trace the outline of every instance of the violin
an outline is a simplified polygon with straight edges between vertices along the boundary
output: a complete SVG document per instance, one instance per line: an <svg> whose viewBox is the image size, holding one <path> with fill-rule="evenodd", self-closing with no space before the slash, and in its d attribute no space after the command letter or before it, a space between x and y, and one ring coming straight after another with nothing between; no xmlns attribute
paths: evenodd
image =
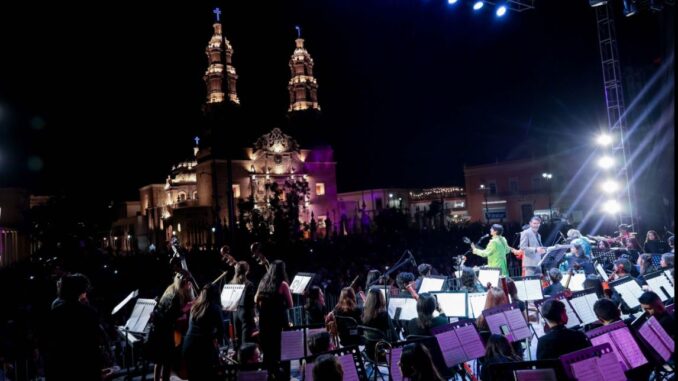
<svg viewBox="0 0 678 381"><path fill-rule="evenodd" d="M265 267L267 271L268 270L270 265L268 260L267 259L261 251L260 246L261 245L257 243L253 243L251 247L252 258L260 265Z"/></svg>
<svg viewBox="0 0 678 381"><path fill-rule="evenodd" d="M417 283L413 281L408 283L405 288L407 288L406 289L414 299L418 301L419 297L415 289L414 288L416 284Z"/></svg>

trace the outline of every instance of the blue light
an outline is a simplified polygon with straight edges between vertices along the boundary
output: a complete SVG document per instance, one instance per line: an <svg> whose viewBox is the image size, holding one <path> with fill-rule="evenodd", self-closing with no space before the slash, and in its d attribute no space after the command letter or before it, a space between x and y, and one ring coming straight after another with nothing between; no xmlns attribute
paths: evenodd
<svg viewBox="0 0 678 381"><path fill-rule="evenodd" d="M484 5L483 1L478 1L473 5L473 9L476 10L480 10Z"/></svg>
<svg viewBox="0 0 678 381"><path fill-rule="evenodd" d="M501 17L505 15L507 11L507 10L506 6L502 5L498 7L496 11L496 15L497 17Z"/></svg>
<svg viewBox="0 0 678 381"><path fill-rule="evenodd" d="M457 3L459 1L457 0L448 0L448 4L452 5Z"/></svg>

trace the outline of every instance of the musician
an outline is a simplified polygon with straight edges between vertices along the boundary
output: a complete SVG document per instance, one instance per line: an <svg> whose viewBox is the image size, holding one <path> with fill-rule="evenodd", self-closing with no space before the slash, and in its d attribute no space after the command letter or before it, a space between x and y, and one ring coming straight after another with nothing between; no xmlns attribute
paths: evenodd
<svg viewBox="0 0 678 381"><path fill-rule="evenodd" d="M661 255L660 265L662 270L666 270L673 269L675 265L674 258L674 254L672 253L665 253Z"/></svg>
<svg viewBox="0 0 678 381"><path fill-rule="evenodd" d="M670 313L666 311L665 307L659 296L655 292L647 291L642 294L639 298L639 301L644 312L656 319L670 336L675 339L675 318Z"/></svg>
<svg viewBox="0 0 678 381"><path fill-rule="evenodd" d="M645 253L662 253L664 248L663 242L659 240L659 236L655 230L649 230L646 234L646 238L643 247Z"/></svg>
<svg viewBox="0 0 678 381"><path fill-rule="evenodd" d="M524 253L522 261L523 272L523 276L541 275L541 270L538 266L542 256L546 251L542 244L541 238L538 232L541 222L541 218L537 216L533 216L529 223L529 228L520 233L520 245L519 247Z"/></svg>
<svg viewBox="0 0 678 381"><path fill-rule="evenodd" d="M575 229L569 229L567 233L567 241L571 244L577 243L581 245L584 249L584 253L587 257L591 258L592 253L591 252L591 245L588 239L582 235L580 231Z"/></svg>
<svg viewBox="0 0 678 381"><path fill-rule="evenodd" d="M585 255L585 250L581 244L578 242L572 244L571 248L571 252L568 258L570 261L570 270L578 270L583 269L586 274L595 274L595 269L589 257Z"/></svg>
<svg viewBox="0 0 678 381"><path fill-rule="evenodd" d="M500 305L504 305L509 303L509 299L505 292L501 288L495 287L491 287L487 293L485 304L483 310L495 307ZM489 331L489 327L483 315L477 316L476 325L479 331L483 330L485 331Z"/></svg>
<svg viewBox="0 0 678 381"><path fill-rule="evenodd" d="M604 298L597 300L594 304L593 309L596 316L603 325L608 325L616 322L621 320L621 311L615 303L609 299Z"/></svg>
<svg viewBox="0 0 678 381"><path fill-rule="evenodd" d="M230 284L244 284L245 288L238 303L237 310L234 315L234 323L237 339L236 346L240 346L241 343L252 341L252 336L256 330L255 315L255 304L254 299L256 291L255 287L251 281L247 278L250 268L248 263L244 261L238 261L235 267L235 272Z"/></svg>
<svg viewBox="0 0 678 381"><path fill-rule="evenodd" d="M545 319L550 329L546 334L538 339L536 354L537 360L552 359L557 359L561 356L585 348L591 347L591 343L587 337L583 332L573 330L566 327L568 319L564 303L558 300L551 299L546 301L541 308L541 314Z"/></svg>
<svg viewBox="0 0 678 381"><path fill-rule="evenodd" d="M508 272L506 256L511 250L507 242L506 238L502 236L504 230L502 225L498 224L493 224L490 230L491 238L485 249L479 249L472 242L471 246L473 254L487 258L489 267L493 267L500 268L500 275L505 276L509 276Z"/></svg>
<svg viewBox="0 0 678 381"><path fill-rule="evenodd" d="M410 320L405 327L405 336L412 335L427 336L431 336L431 328L448 324L448 319L444 313L440 313L437 317L433 317L435 311L441 312L437 302L436 298L428 293L419 294L419 298L417 302L417 313L418 317Z"/></svg>
<svg viewBox="0 0 678 381"><path fill-rule="evenodd" d="M388 341L396 341L397 337L392 320L388 314L384 296L380 290L376 288L372 288L368 291L362 318L362 324L379 330L384 334ZM374 345L367 350L374 354Z"/></svg>
<svg viewBox="0 0 678 381"><path fill-rule="evenodd" d="M314 380L339 381L343 380L344 371L341 364L336 356L330 354L318 356L315 360L312 372L312 377ZM310 377L306 378L310 380Z"/></svg>
<svg viewBox="0 0 678 381"><path fill-rule="evenodd" d="M191 308L188 331L183 344L182 352L186 362L189 380L197 380L214 381L219 380L218 372L219 358L219 346L224 337L224 329L220 291L218 287L210 283L201 290L200 294Z"/></svg>
<svg viewBox="0 0 678 381"><path fill-rule="evenodd" d="M97 313L87 303L83 303L90 285L89 280L82 274L64 275L57 284L57 291L60 302L55 305L49 313L49 332L46 355L46 380L101 380L103 364L99 338L101 334Z"/></svg>
<svg viewBox="0 0 678 381"><path fill-rule="evenodd" d="M328 331L336 331L340 341L343 346L347 346L354 343L356 340L351 337L349 327L347 327L338 323L336 317L349 317L355 320L356 325L360 324L362 312L362 309L357 305L355 291L350 287L346 287L341 290L338 303L330 313L326 315L325 324L329 327ZM335 328L331 328L333 324Z"/></svg>
<svg viewBox="0 0 678 381"><path fill-rule="evenodd" d="M443 381L444 379L440 374L433 362L430 352L425 346L420 343L411 343L404 346L403 348L401 357L398 363L401 373L407 380L416 381Z"/></svg>
<svg viewBox="0 0 678 381"><path fill-rule="evenodd" d="M515 352L512 345L504 335L496 334L491 334L487 340L485 356L482 360L482 366L480 374L480 379L483 381L489 381L493 380L488 372L489 365L494 364L517 362L523 361L523 358ZM513 372L510 371L506 374L496 375L500 378L493 378L498 381L503 380L508 380L513 379Z"/></svg>
<svg viewBox="0 0 678 381"><path fill-rule="evenodd" d="M330 335L328 332L319 332L312 335L307 338L307 346L310 351L310 355L316 355L334 350L335 348Z"/></svg>
<svg viewBox="0 0 678 381"><path fill-rule="evenodd" d="M419 275L416 280L416 281L415 289L418 293L420 288L424 277L428 277L431 275L432 267L431 265L426 263L421 263L417 268Z"/></svg>
<svg viewBox="0 0 678 381"><path fill-rule="evenodd" d="M562 277L562 273L556 268L551 268L548 272L549 277L551 281L551 285L548 286L543 289L543 294L550 296L557 294L564 291L565 289L561 283Z"/></svg>
<svg viewBox="0 0 678 381"><path fill-rule="evenodd" d="M275 260L270 265L267 272L260 282L255 297L255 301L259 308L259 322L260 342L264 355L264 362L271 373L278 375L279 371L278 364L280 360L281 341L281 333L284 327L288 327L287 309L293 307L293 302L287 278L286 267L284 262L280 260Z"/></svg>
<svg viewBox="0 0 678 381"><path fill-rule="evenodd" d="M638 258L637 262L637 266L639 274L636 278L636 281L641 285L645 285L647 284L644 278L644 275L651 272L655 270L652 260L652 254L646 254L641 254Z"/></svg>
<svg viewBox="0 0 678 381"><path fill-rule="evenodd" d="M619 235L616 238L617 241L621 242L623 246L630 250L634 250L639 252L643 250L642 249L636 237L636 232L630 232L631 226L626 224L622 224L618 226Z"/></svg>
<svg viewBox="0 0 678 381"><path fill-rule="evenodd" d="M240 363L246 365L252 364L256 364L260 363L260 359L261 355L258 345L255 343L243 343L239 348L238 358Z"/></svg>
<svg viewBox="0 0 678 381"><path fill-rule="evenodd" d="M410 297L411 293L407 289L408 286L416 280L413 274L409 272L400 272L396 277L396 282L399 291L398 296L403 297Z"/></svg>
<svg viewBox="0 0 678 381"><path fill-rule="evenodd" d="M465 291L469 293L485 292L487 290L479 281L473 268L464 266L461 271L461 284L460 291Z"/></svg>
<svg viewBox="0 0 678 381"><path fill-rule="evenodd" d="M325 321L325 316L327 312L327 309L325 305L325 301L323 292L321 288L317 286L312 286L309 290L304 307L306 323L310 325L314 325L323 324Z"/></svg>

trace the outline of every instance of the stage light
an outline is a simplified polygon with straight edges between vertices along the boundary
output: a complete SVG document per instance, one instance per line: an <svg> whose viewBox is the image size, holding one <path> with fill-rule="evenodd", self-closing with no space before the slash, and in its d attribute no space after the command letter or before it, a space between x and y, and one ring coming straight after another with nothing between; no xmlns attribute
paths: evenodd
<svg viewBox="0 0 678 381"><path fill-rule="evenodd" d="M603 203L603 207L602 208L604 212L611 214L616 214L620 212L621 210L621 206L616 200L612 199Z"/></svg>
<svg viewBox="0 0 678 381"><path fill-rule="evenodd" d="M663 0L650 0L650 10L652 11L659 12L663 10Z"/></svg>
<svg viewBox="0 0 678 381"><path fill-rule="evenodd" d="M628 17L632 16L637 12L637 8L635 2L635 0L624 0L623 3L623 12L624 16Z"/></svg>
<svg viewBox="0 0 678 381"><path fill-rule="evenodd" d="M607 4L607 0L589 0L589 5L592 7L596 7L601 6Z"/></svg>
<svg viewBox="0 0 678 381"><path fill-rule="evenodd" d="M457 3L459 1L457 0L448 0L448 4L452 5Z"/></svg>
<svg viewBox="0 0 678 381"><path fill-rule="evenodd" d="M604 181L601 185L601 187L602 191L609 194L609 193L613 193L619 190L620 187L618 182L615 181L611 179L609 179Z"/></svg>
<svg viewBox="0 0 678 381"><path fill-rule="evenodd" d="M613 167L615 163L613 158L609 156L602 156L598 161L598 165L603 169L608 169Z"/></svg>
<svg viewBox="0 0 678 381"><path fill-rule="evenodd" d="M502 5L498 7L496 11L496 16L498 17L502 17L506 14L507 10L507 7L504 5Z"/></svg>
<svg viewBox="0 0 678 381"><path fill-rule="evenodd" d="M611 144L612 144L613 139L611 135L604 133L600 135L599 135L596 140L597 144L601 146L608 146Z"/></svg>
<svg viewBox="0 0 678 381"><path fill-rule="evenodd" d="M479 10L484 7L484 2L482 1L478 1L474 3L473 8L475 11Z"/></svg>

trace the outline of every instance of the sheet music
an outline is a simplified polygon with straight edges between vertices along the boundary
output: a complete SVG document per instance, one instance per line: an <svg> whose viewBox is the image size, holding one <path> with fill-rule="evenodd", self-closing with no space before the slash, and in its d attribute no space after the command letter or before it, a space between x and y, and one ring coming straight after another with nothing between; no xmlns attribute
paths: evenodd
<svg viewBox="0 0 678 381"><path fill-rule="evenodd" d="M526 298L520 300L526 301L530 301L539 300L543 299L543 295L541 285L541 281L538 279L524 279L526 294Z"/></svg>
<svg viewBox="0 0 678 381"><path fill-rule="evenodd" d="M125 325L129 332L138 333L143 333L151 316L151 314L156 304L156 301L152 299L138 299L135 305L132 313L130 317L127 321Z"/></svg>
<svg viewBox="0 0 678 381"><path fill-rule="evenodd" d="M665 276L663 272L658 275L651 278L645 278L646 281L651 290L658 294L663 301L667 300L674 297L675 292L673 287L669 281Z"/></svg>
<svg viewBox="0 0 678 381"><path fill-rule="evenodd" d="M222 306L225 311L236 311L240 300L244 291L245 285L243 284L224 284L221 294L221 300Z"/></svg>
<svg viewBox="0 0 678 381"><path fill-rule="evenodd" d="M608 343L612 349L615 356L624 371L630 369L625 359L619 350L616 346L609 334L604 334L590 339L591 343L594 346L601 345L605 343Z"/></svg>
<svg viewBox="0 0 678 381"><path fill-rule="evenodd" d="M670 338L662 340L659 335L654 326L656 323L666 335L666 333L653 316L642 325L638 331L651 347L666 361L670 359L674 351L674 344Z"/></svg>
<svg viewBox="0 0 678 381"><path fill-rule="evenodd" d="M268 377L268 372L261 370L254 371L238 371L237 381L267 381Z"/></svg>
<svg viewBox="0 0 678 381"><path fill-rule="evenodd" d="M417 300L410 298L406 298L400 314L400 320L410 320L418 317L416 306L417 304Z"/></svg>
<svg viewBox="0 0 678 381"><path fill-rule="evenodd" d="M486 316L485 319L490 329L491 333L503 335L501 330L501 326L505 325L510 327L507 319L504 313L497 313L492 315ZM509 337L509 341L512 341Z"/></svg>
<svg viewBox="0 0 678 381"><path fill-rule="evenodd" d="M568 321L566 325L567 328L575 327L575 326L583 324L567 299L561 299L560 301L565 305L566 313L568 317Z"/></svg>
<svg viewBox="0 0 678 381"><path fill-rule="evenodd" d="M450 367L468 360L461 344L454 330L450 330L435 335L437 341L441 350L447 367Z"/></svg>
<svg viewBox="0 0 678 381"><path fill-rule="evenodd" d="M671 284L672 286L674 283L673 278L672 278L670 270L666 270L665 269L664 274Z"/></svg>
<svg viewBox="0 0 678 381"><path fill-rule="evenodd" d="M486 269L480 268L478 278L484 288L488 282L495 287L499 287L499 283L500 271L499 269Z"/></svg>
<svg viewBox="0 0 678 381"><path fill-rule="evenodd" d="M511 336L513 337L513 341L521 340L527 338L531 336L531 331L530 331L524 316L521 310L516 308L504 312L508 321L511 332Z"/></svg>
<svg viewBox="0 0 678 381"><path fill-rule="evenodd" d="M393 319L395 318L396 310L397 308L401 308L401 316L402 314L402 309L404 308L408 298L396 297L391 297L390 299L389 297L387 311L392 320Z"/></svg>
<svg viewBox="0 0 678 381"><path fill-rule="evenodd" d="M600 372L602 376L602 380L607 381L626 381L627 379L621 366L616 357L613 353L605 353L596 359L597 367Z"/></svg>
<svg viewBox="0 0 678 381"><path fill-rule="evenodd" d="M350 353L346 355L338 356L338 360L342 367L343 371L343 381L358 381L360 380L356 366L356 361Z"/></svg>
<svg viewBox="0 0 678 381"><path fill-rule="evenodd" d="M568 288L573 292L585 290L583 284L586 278L586 274L584 273L575 273L572 277L570 281L569 286Z"/></svg>
<svg viewBox="0 0 678 381"><path fill-rule="evenodd" d="M111 315L115 315L121 309L132 299L138 296L138 289L129 294L126 298L117 305L115 307L112 311Z"/></svg>
<svg viewBox="0 0 678 381"><path fill-rule="evenodd" d="M557 381L556 375L554 369L531 369L527 370L515 370L514 375L516 381Z"/></svg>
<svg viewBox="0 0 678 381"><path fill-rule="evenodd" d="M300 275L296 275L293 280L292 284L290 285L290 289L293 294L303 294L312 278L311 276Z"/></svg>
<svg viewBox="0 0 678 381"><path fill-rule="evenodd" d="M470 324L456 329L454 330L463 348L467 358L467 361L476 359L485 356L485 349L482 341L474 325Z"/></svg>
<svg viewBox="0 0 678 381"><path fill-rule="evenodd" d="M632 309L637 307L641 304L638 299L642 294L642 290L635 280L631 280L621 284L615 285L614 287L618 293L622 296L623 301L627 304L628 307Z"/></svg>
<svg viewBox="0 0 678 381"><path fill-rule="evenodd" d="M418 293L420 294L430 292L437 292L443 289L446 278L440 278L424 277L420 286Z"/></svg>
<svg viewBox="0 0 678 381"><path fill-rule="evenodd" d="M591 357L584 360L573 363L570 365L573 374L577 380L596 381L602 381L603 379L600 370L598 369L597 362L595 357Z"/></svg>
<svg viewBox="0 0 678 381"><path fill-rule="evenodd" d="M439 305L445 314L449 317L466 317L470 315L470 313L467 309L467 293L434 293Z"/></svg>
<svg viewBox="0 0 678 381"><path fill-rule="evenodd" d="M294 330L290 331L281 331L281 361L285 361L294 360L300 359L304 357L304 347L303 332L300 330Z"/></svg>
<svg viewBox="0 0 678 381"><path fill-rule="evenodd" d="M609 277L603 267L600 263L597 263L595 267L596 270L601 277L602 277L603 281L608 281Z"/></svg>
<svg viewBox="0 0 678 381"><path fill-rule="evenodd" d="M527 301L527 295L526 286L524 280L517 280L519 281L514 280L514 285L516 286L518 299L522 301Z"/></svg>
<svg viewBox="0 0 678 381"><path fill-rule="evenodd" d="M389 365L389 370L390 370L389 374L392 381L403 381L403 376L398 365L398 363L402 355L402 348L398 347L391 350L391 361Z"/></svg>
<svg viewBox="0 0 678 381"><path fill-rule="evenodd" d="M598 319L595 314L592 307L589 303L587 299L587 295L596 295L594 294L587 294L584 296L580 296L569 300L572 307L574 309L581 320L582 324L586 325L598 321Z"/></svg>
<svg viewBox="0 0 678 381"><path fill-rule="evenodd" d="M626 327L613 331L609 334L612 338L625 359L630 369L634 369L647 363L647 359L643 354L638 344L631 334L630 330Z"/></svg>
<svg viewBox="0 0 678 381"><path fill-rule="evenodd" d="M481 293L468 293L468 299L470 310L470 314L472 318L477 318L482 315L484 308L487 296L487 292Z"/></svg>

